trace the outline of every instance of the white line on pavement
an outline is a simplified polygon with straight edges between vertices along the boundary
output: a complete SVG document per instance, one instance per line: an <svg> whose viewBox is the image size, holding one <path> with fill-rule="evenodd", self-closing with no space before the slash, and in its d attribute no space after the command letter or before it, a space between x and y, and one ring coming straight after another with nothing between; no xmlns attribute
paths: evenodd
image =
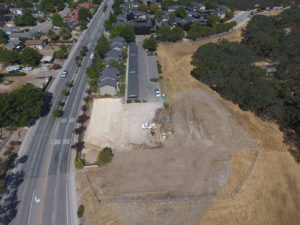
<svg viewBox="0 0 300 225"><path fill-rule="evenodd" d="M34 192L36 191L33 191L32 198L30 206L29 217L28 218L27 225L30 225L30 221L32 208L34 197Z"/></svg>

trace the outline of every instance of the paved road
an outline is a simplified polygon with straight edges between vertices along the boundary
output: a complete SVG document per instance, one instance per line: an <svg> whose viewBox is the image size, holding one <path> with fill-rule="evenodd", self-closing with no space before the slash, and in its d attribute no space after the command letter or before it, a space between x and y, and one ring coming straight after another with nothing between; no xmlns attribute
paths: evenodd
<svg viewBox="0 0 300 225"><path fill-rule="evenodd" d="M152 78L157 78L159 77L157 69L156 60L156 56L148 56L147 53L143 47L143 40L147 37L145 36L136 36L137 51L138 63L138 77L139 77L138 81L139 99L142 100L153 101L157 101L161 99L156 97L155 96L155 89L159 89L159 87L158 82L153 82L149 80Z"/></svg>
<svg viewBox="0 0 300 225"><path fill-rule="evenodd" d="M26 163L18 163L14 169L14 173L9 180L9 188L6 192L5 198L1 201L0 224L29 225L69 225L78 224L76 217L76 202L73 198L75 194L74 176L73 167L69 167L73 161L74 154L70 147L72 143L73 130L75 125L75 119L79 112L84 91L86 84L85 68L90 65L90 57L92 49L89 50L79 69L74 63L74 59L79 53L82 46L94 44L104 30L103 26L104 22L108 17L113 0L105 0L109 7L107 11L103 13L103 4L96 14L88 29L73 49L64 67L70 73L66 79L57 77L53 84L52 92L53 96L52 101L52 109L57 108L58 102L62 100L61 92L65 87L65 83L70 80L74 80L74 84L65 106L63 118L58 119L54 118L50 113L38 121L36 125L30 128L22 144L19 159L25 159ZM16 192L13 187L20 186Z"/></svg>

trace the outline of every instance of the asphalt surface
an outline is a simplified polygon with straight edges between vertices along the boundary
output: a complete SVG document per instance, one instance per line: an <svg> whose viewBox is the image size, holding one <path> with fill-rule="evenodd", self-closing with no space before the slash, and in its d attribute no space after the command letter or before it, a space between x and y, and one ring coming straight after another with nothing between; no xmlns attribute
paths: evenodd
<svg viewBox="0 0 300 225"><path fill-rule="evenodd" d="M159 89L159 85L158 82L153 82L149 80L152 78L157 78L159 77L157 69L156 60L156 56L152 55L153 56L148 56L146 51L143 47L143 40L147 37L145 36L136 36L137 53L138 63L138 85L139 99L141 100L152 101L157 101L161 99L155 96L155 89Z"/></svg>
<svg viewBox="0 0 300 225"><path fill-rule="evenodd" d="M90 46L95 43L104 30L103 24L108 17L113 1L106 0L97 12L86 31L73 49L63 69L69 72L67 78L62 78L58 75L50 90L52 93L52 106L51 110L58 108L58 102L64 98L60 92L66 88L65 83L73 79L74 84L65 105L63 117L58 119L52 116L51 112L46 116L40 119L34 126L29 129L21 147L19 155L20 161L16 164L8 184L8 188L1 202L0 220L0 224L29 225L69 225L78 224L76 213L76 201L74 198L75 193L74 174L72 164L75 152L70 147L73 141L73 130L76 125L75 120L79 113L86 84L85 68L91 64L90 57L92 53L91 47L78 70L74 62L75 57L79 55L80 50L82 46ZM105 3L108 3L108 9L104 14L102 10Z"/></svg>

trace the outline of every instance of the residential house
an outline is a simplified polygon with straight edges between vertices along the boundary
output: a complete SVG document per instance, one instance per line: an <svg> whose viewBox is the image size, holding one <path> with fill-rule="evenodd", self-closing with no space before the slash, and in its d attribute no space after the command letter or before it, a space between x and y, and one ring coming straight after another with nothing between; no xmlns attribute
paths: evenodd
<svg viewBox="0 0 300 225"><path fill-rule="evenodd" d="M45 17L45 13L41 12L36 12L38 13L32 13L32 16L36 18L44 18Z"/></svg>
<svg viewBox="0 0 300 225"><path fill-rule="evenodd" d="M127 16L126 18L125 14L119 14L117 17L117 22L127 22Z"/></svg>
<svg viewBox="0 0 300 225"><path fill-rule="evenodd" d="M119 62L121 62L122 58L122 53L120 51L113 49L109 51L108 51L105 56L104 61L104 62L107 66L111 61L115 60Z"/></svg>
<svg viewBox="0 0 300 225"><path fill-rule="evenodd" d="M116 95L119 88L120 75L120 71L115 67L114 67L108 66L110 67L106 67L102 72L100 78L99 87L100 85L100 94L103 95Z"/></svg>
<svg viewBox="0 0 300 225"><path fill-rule="evenodd" d="M18 39L11 39L13 40L9 40L9 41L4 47L9 50L21 48L21 46L22 42Z"/></svg>
<svg viewBox="0 0 300 225"><path fill-rule="evenodd" d="M172 5L168 7L168 12L171 13L175 11L182 6L179 5Z"/></svg>
<svg viewBox="0 0 300 225"><path fill-rule="evenodd" d="M10 40L15 39L23 38L32 39L35 37L39 36L43 33L42 32L33 30L29 30L31 31L26 32L10 33L9 36Z"/></svg>
<svg viewBox="0 0 300 225"><path fill-rule="evenodd" d="M45 40L27 40L25 41L25 45L26 47L30 47L32 48L41 50L42 49L46 47L47 45L47 41Z"/></svg>
<svg viewBox="0 0 300 225"><path fill-rule="evenodd" d="M126 42L124 38L119 36L118 37L112 38L111 41L111 49L119 50L120 52L120 50L124 49Z"/></svg>
<svg viewBox="0 0 300 225"><path fill-rule="evenodd" d="M90 3L80 3L79 6L80 7L88 9L90 9L91 5Z"/></svg>
<svg viewBox="0 0 300 225"><path fill-rule="evenodd" d="M217 11L216 13L219 17L220 19L224 19L226 17L226 13L223 11Z"/></svg>
<svg viewBox="0 0 300 225"><path fill-rule="evenodd" d="M10 11L12 14L23 15L23 8L10 8Z"/></svg>
<svg viewBox="0 0 300 225"><path fill-rule="evenodd" d="M197 11L202 11L206 10L206 8L204 4L200 3L194 3L193 6Z"/></svg>
<svg viewBox="0 0 300 225"><path fill-rule="evenodd" d="M132 10L130 14L132 14L133 18L136 19L142 19L146 20L146 12L138 10L134 10L136 9Z"/></svg>

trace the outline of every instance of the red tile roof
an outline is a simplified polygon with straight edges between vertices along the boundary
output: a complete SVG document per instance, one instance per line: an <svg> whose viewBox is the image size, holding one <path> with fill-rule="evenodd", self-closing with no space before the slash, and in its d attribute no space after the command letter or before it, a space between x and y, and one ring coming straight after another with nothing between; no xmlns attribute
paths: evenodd
<svg viewBox="0 0 300 225"><path fill-rule="evenodd" d="M82 3L80 4L79 5L79 6L84 8L89 9L91 5L88 3Z"/></svg>
<svg viewBox="0 0 300 225"><path fill-rule="evenodd" d="M78 20L79 19L79 15L77 14L75 15L73 15L72 18L74 20Z"/></svg>
<svg viewBox="0 0 300 225"><path fill-rule="evenodd" d="M79 10L80 9L72 9L71 12L73 14L78 14Z"/></svg>
<svg viewBox="0 0 300 225"><path fill-rule="evenodd" d="M71 20L73 19L70 17L65 17L64 20L66 22L70 21Z"/></svg>

